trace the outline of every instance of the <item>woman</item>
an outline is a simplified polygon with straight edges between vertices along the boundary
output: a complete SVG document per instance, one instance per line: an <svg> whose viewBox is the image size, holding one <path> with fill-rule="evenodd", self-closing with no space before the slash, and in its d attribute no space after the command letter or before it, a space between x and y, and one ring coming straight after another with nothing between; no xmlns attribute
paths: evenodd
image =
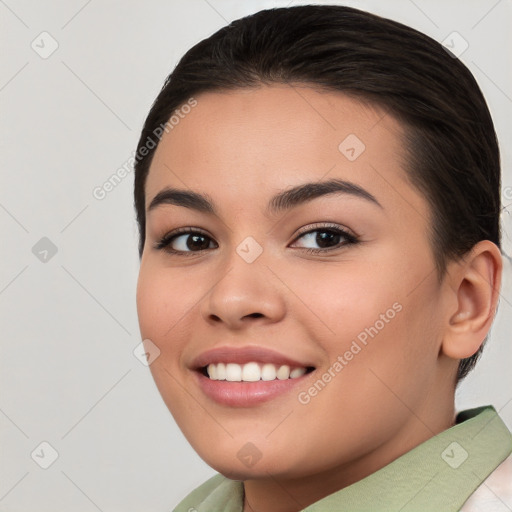
<svg viewBox="0 0 512 512"><path fill-rule="evenodd" d="M146 120L137 149L135 204L140 232L141 264L137 292L139 323L148 354L156 354L149 366L163 399L195 451L219 473L183 500L175 511L286 512L336 510L469 510L488 478L510 477L512 436L492 405L455 413L455 387L475 365L495 315L502 273L499 221L501 207L499 150L491 118L482 94L468 69L438 42L402 24L343 6L303 6L263 11L232 23L190 49L167 79Z"/></svg>

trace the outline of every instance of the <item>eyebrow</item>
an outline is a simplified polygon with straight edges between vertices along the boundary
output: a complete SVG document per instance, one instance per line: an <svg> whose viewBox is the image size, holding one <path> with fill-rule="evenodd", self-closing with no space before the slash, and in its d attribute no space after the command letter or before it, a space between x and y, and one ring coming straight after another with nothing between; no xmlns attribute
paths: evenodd
<svg viewBox="0 0 512 512"><path fill-rule="evenodd" d="M327 181L306 183L278 193L270 199L267 208L267 212L274 214L290 209L319 197L334 194L345 194L366 200L384 209L378 200L369 192L355 183L338 179L332 179ZM214 202L208 195L195 192L167 187L161 190L152 200L148 208L148 212L163 204L169 204L194 209L201 212L217 215L217 209Z"/></svg>

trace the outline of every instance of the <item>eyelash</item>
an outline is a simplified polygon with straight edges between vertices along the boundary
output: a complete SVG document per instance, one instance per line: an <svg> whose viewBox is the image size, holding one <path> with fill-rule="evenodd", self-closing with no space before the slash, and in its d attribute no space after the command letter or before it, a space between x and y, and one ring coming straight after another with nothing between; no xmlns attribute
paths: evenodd
<svg viewBox="0 0 512 512"><path fill-rule="evenodd" d="M337 250L344 246L357 244L359 241L358 237L349 233L337 225L328 223L325 223L314 228L305 228L299 231L298 236L292 241L295 242L305 235L316 232L328 232L336 235L340 235L347 241L338 243L335 247L321 249L307 248L299 248L309 254L319 254ZM186 227L179 228L165 235L158 241L154 244L154 248L158 250L164 250L171 254L179 256L193 256L204 252L211 249L202 249L198 251L183 251L172 249L169 246L176 237L186 234L193 235L200 235L212 239L208 234L199 228Z"/></svg>

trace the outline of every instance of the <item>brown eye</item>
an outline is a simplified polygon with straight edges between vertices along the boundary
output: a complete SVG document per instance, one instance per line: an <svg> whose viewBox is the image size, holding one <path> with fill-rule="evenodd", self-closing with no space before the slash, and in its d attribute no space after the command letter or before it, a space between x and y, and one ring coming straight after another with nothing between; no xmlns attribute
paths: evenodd
<svg viewBox="0 0 512 512"><path fill-rule="evenodd" d="M155 246L158 249L164 249L171 253L180 254L195 253L217 247L217 246L209 236L201 232L188 230L190 231L181 231L178 233L170 233L164 236Z"/></svg>
<svg viewBox="0 0 512 512"><path fill-rule="evenodd" d="M174 242L176 242L181 238L185 237L185 244L186 248L192 251L208 249L210 244L207 237L203 235L197 234L190 234L188 235L183 235L175 238ZM180 245L179 243L176 245Z"/></svg>
<svg viewBox="0 0 512 512"><path fill-rule="evenodd" d="M306 249L306 251L316 253L327 252L325 251L336 249L342 246L357 243L357 238L343 230L339 228L317 228L306 232L299 236L294 243L295 246L300 241L298 247Z"/></svg>

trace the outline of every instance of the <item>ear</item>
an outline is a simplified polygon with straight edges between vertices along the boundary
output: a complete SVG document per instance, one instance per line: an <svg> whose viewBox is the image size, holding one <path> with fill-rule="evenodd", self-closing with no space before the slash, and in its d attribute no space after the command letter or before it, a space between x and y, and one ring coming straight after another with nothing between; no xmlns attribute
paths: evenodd
<svg viewBox="0 0 512 512"><path fill-rule="evenodd" d="M496 312L501 284L503 262L499 248L492 241L484 240L477 243L461 262L457 262L455 270L449 274L451 292L456 293L456 311L452 314L446 327L442 343L441 352L452 359L461 359L470 357L477 351L485 339L492 324Z"/></svg>

